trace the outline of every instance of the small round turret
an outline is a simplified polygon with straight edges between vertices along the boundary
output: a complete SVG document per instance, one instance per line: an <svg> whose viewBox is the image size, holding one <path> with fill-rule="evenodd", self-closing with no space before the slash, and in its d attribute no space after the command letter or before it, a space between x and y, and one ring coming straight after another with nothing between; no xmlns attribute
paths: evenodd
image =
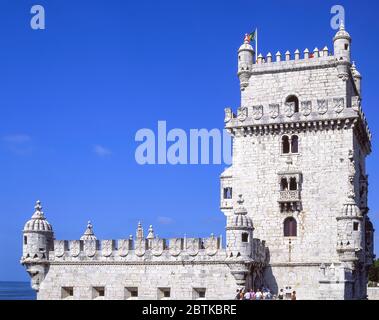
<svg viewBox="0 0 379 320"><path fill-rule="evenodd" d="M22 261L35 261L44 260L48 259L48 254L50 250L53 250L53 242L54 236L52 227L46 219L42 210L41 202L37 200L35 207L35 211L31 218L25 225L23 231L23 252Z"/></svg>
<svg viewBox="0 0 379 320"><path fill-rule="evenodd" d="M249 38L246 34L245 37L244 44L240 46L239 50L238 51L238 74L240 81L241 88L242 90L246 87L248 86L249 79L251 75L252 65L253 67L253 61L255 53L253 48L250 44Z"/></svg>
<svg viewBox="0 0 379 320"><path fill-rule="evenodd" d="M350 62L351 60L350 50L351 42L351 38L349 34L345 29L344 22L342 21L340 25L339 31L336 34L333 40L334 44L334 54L339 61L345 61Z"/></svg>
<svg viewBox="0 0 379 320"><path fill-rule="evenodd" d="M246 208L243 205L244 201L241 194L239 195L238 206L234 212L234 214L228 218L226 230L227 230L227 249L229 258L230 257L246 259L252 258L251 257L253 242L253 223L250 217L248 217Z"/></svg>
<svg viewBox="0 0 379 320"><path fill-rule="evenodd" d="M349 79L351 63L351 38L349 34L345 29L343 21L342 20L339 31L336 34L333 40L334 42L334 55L337 61L338 77L345 81Z"/></svg>

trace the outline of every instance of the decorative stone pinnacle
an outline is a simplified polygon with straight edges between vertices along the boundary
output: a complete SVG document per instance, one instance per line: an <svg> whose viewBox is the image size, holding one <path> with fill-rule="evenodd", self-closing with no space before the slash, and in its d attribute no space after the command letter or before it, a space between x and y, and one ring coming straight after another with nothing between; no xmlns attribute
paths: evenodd
<svg viewBox="0 0 379 320"><path fill-rule="evenodd" d="M238 198L237 203L241 206L242 206L244 202L243 195L241 194L237 195L239 196L239 200Z"/></svg>
<svg viewBox="0 0 379 320"><path fill-rule="evenodd" d="M93 226L91 222L92 221L88 221L86 229L83 235L80 239L81 240L97 240L96 236L95 235L93 230Z"/></svg>
<svg viewBox="0 0 379 320"><path fill-rule="evenodd" d="M149 227L147 239L154 239L154 234L153 227L151 224Z"/></svg>
<svg viewBox="0 0 379 320"><path fill-rule="evenodd" d="M41 201L37 199L36 204L34 207L35 210L33 216L32 214L32 219L44 219L44 215L42 209Z"/></svg>
<svg viewBox="0 0 379 320"><path fill-rule="evenodd" d="M137 239L143 239L143 230L141 222L139 220L137 229L136 234Z"/></svg>
<svg viewBox="0 0 379 320"><path fill-rule="evenodd" d="M340 32L341 31L345 30L345 25L343 20L342 19L339 27Z"/></svg>

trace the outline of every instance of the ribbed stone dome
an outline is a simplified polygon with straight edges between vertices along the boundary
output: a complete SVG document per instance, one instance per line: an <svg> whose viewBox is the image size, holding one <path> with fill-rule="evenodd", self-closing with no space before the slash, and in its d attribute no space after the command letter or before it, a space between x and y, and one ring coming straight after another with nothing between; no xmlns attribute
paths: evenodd
<svg viewBox="0 0 379 320"><path fill-rule="evenodd" d="M243 205L244 199L243 201L242 195L239 195L239 200L237 201L239 205L234 211L234 215L229 217L229 220L228 227L234 228L238 228L253 229L253 223L251 218L247 216L247 211L245 207Z"/></svg>
<svg viewBox="0 0 379 320"><path fill-rule="evenodd" d="M42 209L41 202L37 200L35 207L35 211L33 215L29 221L25 224L23 231L40 231L51 232L53 231L52 227L48 221L46 219L43 214Z"/></svg>
<svg viewBox="0 0 379 320"><path fill-rule="evenodd" d="M243 51L247 50L250 51L254 51L253 47L248 43L245 43L241 45L238 51Z"/></svg>
<svg viewBox="0 0 379 320"><path fill-rule="evenodd" d="M253 227L253 223L251 218L246 215L236 214L234 214L231 218L230 216L230 221L229 226L232 227L243 228L252 229Z"/></svg>
<svg viewBox="0 0 379 320"><path fill-rule="evenodd" d="M349 33L345 30L344 24L342 21L339 29L339 30L336 34L333 40L344 39L351 40L351 37Z"/></svg>

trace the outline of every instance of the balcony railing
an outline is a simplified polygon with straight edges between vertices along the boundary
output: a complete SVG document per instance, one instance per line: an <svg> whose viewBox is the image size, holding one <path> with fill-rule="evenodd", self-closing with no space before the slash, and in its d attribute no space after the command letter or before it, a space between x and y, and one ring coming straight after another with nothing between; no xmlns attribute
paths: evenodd
<svg viewBox="0 0 379 320"><path fill-rule="evenodd" d="M280 191L279 202L291 202L300 201L300 191L298 190L286 190L284 191Z"/></svg>

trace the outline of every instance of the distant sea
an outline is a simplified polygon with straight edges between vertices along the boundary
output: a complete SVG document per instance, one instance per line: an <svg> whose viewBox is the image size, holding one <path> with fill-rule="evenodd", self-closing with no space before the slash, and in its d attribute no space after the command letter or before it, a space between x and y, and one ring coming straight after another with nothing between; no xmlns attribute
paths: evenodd
<svg viewBox="0 0 379 320"><path fill-rule="evenodd" d="M36 295L35 291L31 288L30 282L23 282L9 281L11 282L5 281L0 281L0 300L34 300L36 299Z"/></svg>

